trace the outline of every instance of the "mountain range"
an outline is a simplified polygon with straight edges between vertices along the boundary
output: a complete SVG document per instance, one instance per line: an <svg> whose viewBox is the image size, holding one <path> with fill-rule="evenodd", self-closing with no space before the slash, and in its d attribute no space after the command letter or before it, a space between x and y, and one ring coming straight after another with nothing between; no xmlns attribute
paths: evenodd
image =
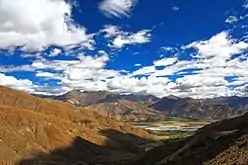
<svg viewBox="0 0 248 165"><path fill-rule="evenodd" d="M160 99L156 97L151 95L146 96L144 95L123 95L105 92L82 92L75 90L60 96L38 96L44 98L49 98L62 101L65 101L74 105L78 107L84 107L85 109L97 111L99 113L106 116L120 120L129 121L158 121L164 120L164 116L163 113L154 109L148 106L153 104Z"/></svg>
<svg viewBox="0 0 248 165"><path fill-rule="evenodd" d="M248 98L246 97L227 97L208 99L201 99L183 98L173 97L169 96L171 97L165 97L161 99L157 102L149 106L150 107L165 113L165 115L170 115L182 117L188 117L198 119L224 119L238 116L243 114L248 111Z"/></svg>
<svg viewBox="0 0 248 165"><path fill-rule="evenodd" d="M224 97L209 99L180 98L175 96L169 96L162 98L158 98L154 96L150 95L136 95L132 94L126 95L117 94L105 92L90 92L72 91L60 96L39 96L45 98L51 98L57 100L65 101L73 104L73 105L96 111L106 116L114 118L119 120L130 121L160 121L165 119L166 117L171 116L190 118L199 119L214 119L216 120L229 118L238 116L243 114L248 111L248 97Z"/></svg>

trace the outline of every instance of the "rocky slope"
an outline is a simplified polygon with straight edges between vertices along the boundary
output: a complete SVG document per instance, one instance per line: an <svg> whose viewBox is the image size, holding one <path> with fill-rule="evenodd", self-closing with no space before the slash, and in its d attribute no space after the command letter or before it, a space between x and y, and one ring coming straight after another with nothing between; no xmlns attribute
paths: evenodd
<svg viewBox="0 0 248 165"><path fill-rule="evenodd" d="M86 163L92 163L108 161L108 164L119 162L123 159L130 158L139 153L138 145L146 141L143 137L147 136L147 132L141 129L133 127L126 123L119 122L101 115L93 111L89 111L82 108L78 108L68 103L46 99L37 98L23 92L17 91L4 87L0 87L0 164L33 164L72 164L81 162L81 164Z"/></svg>
<svg viewBox="0 0 248 165"><path fill-rule="evenodd" d="M166 97L159 100L159 101L149 107L158 110L165 113L165 114L170 116L170 115L183 117L187 117L200 119L203 118L220 119L224 119L233 117L241 115L248 111L248 98L232 97L223 98L205 99L207 100L202 99L182 98L175 97L169 96L171 97Z"/></svg>
<svg viewBox="0 0 248 165"><path fill-rule="evenodd" d="M157 97L149 95L148 96L138 95L123 95L104 92L88 92L72 91L63 95L55 97L49 97L56 100L65 101L71 103L76 106L80 107L87 107L87 109L95 111L104 115L118 120L131 121L131 122L138 121L159 121L164 119L164 114L147 106L154 103L159 100ZM46 98L46 96L42 96Z"/></svg>
<svg viewBox="0 0 248 165"><path fill-rule="evenodd" d="M131 122L135 122L146 121L144 122L150 121L148 122L156 121L160 121L164 120L164 116L163 113L148 107L142 103L129 101L127 100L117 100L119 101L111 102L100 102L96 104L91 105L87 107L86 108L100 113L111 118L117 119L118 120L122 120Z"/></svg>
<svg viewBox="0 0 248 165"><path fill-rule="evenodd" d="M147 152L140 160L135 163L135 165L180 165L184 164L205 165L223 165L244 164L248 164L248 114L243 115L243 116L231 119L225 120L211 124L197 131L193 136L186 138L167 141L161 146L155 148Z"/></svg>

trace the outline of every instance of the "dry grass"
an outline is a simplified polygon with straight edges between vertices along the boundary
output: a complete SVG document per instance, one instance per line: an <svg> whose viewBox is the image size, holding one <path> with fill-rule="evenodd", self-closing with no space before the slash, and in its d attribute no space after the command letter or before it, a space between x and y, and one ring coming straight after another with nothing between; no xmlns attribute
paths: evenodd
<svg viewBox="0 0 248 165"><path fill-rule="evenodd" d="M65 148L71 145L71 144L76 137L79 137L100 146L105 146L107 141L109 141L109 137L103 134L102 131L110 129L117 131L123 134L132 134L138 137L145 137L148 133L141 129L133 127L127 123L119 122L101 115L93 111L88 111L81 108L77 108L67 103L45 99L40 99L23 92L17 91L4 87L0 87L0 162L7 161L11 161L13 162L37 153L47 153L59 148Z"/></svg>

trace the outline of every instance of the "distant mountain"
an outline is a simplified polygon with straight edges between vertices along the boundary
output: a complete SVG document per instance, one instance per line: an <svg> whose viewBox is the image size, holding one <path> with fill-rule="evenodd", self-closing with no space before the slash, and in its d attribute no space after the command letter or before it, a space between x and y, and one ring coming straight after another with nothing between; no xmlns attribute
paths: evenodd
<svg viewBox="0 0 248 165"><path fill-rule="evenodd" d="M100 102L96 104L92 104L92 105L85 107L88 109L93 110L111 118L113 118L119 120L129 121L133 122L142 121L148 122L147 121L151 122L154 121L160 121L164 120L164 116L163 113L148 107L146 105L139 102L135 102L123 99L124 100L120 99L121 100L116 100L115 102L111 101L107 102L106 100Z"/></svg>
<svg viewBox="0 0 248 165"><path fill-rule="evenodd" d="M243 114L248 111L248 98L244 97L224 97L209 99L204 99L182 98L171 95L160 99L154 96L150 95L136 95L132 94L128 95L115 94L106 92L88 92L72 91L60 96L52 97L52 99L55 99L69 102L77 106L87 107L87 109L94 110L102 114L119 120L132 121L157 121L162 120L168 116L174 116L191 118L200 119L224 119L238 116Z"/></svg>
<svg viewBox="0 0 248 165"><path fill-rule="evenodd" d="M41 98L49 98L62 101L66 101L72 103L72 104L84 107L99 102L99 101L107 96L107 92L82 92L78 90L74 90L59 96L53 96L39 95L35 95Z"/></svg>
<svg viewBox="0 0 248 165"><path fill-rule="evenodd" d="M160 99L156 97L151 95L144 96L146 95L134 95L132 94L128 95L124 95L105 92L83 92L76 90L77 91L72 91L60 96L51 96L53 97L39 96L45 98L51 98L57 100L65 101L71 103L76 106L81 107L85 107L86 109L93 110L102 114L103 115L120 120L130 121L134 122L135 121L159 121L164 119L164 115L163 113L148 107L150 105L154 103Z"/></svg>
<svg viewBox="0 0 248 165"><path fill-rule="evenodd" d="M163 145L156 147L148 152L134 164L136 165L183 165L181 164L190 165L217 165L248 164L248 114L244 115L236 118L220 121L206 126L197 131L194 135L183 139L177 139L165 141Z"/></svg>
<svg viewBox="0 0 248 165"><path fill-rule="evenodd" d="M9 164L31 165L36 164L42 164L46 165L50 164L59 165L84 164L102 164L96 162L109 162L109 164L115 164L124 161L121 159L129 159L139 153L138 145L147 140L144 139L148 134L145 130L131 126L127 123L114 120L99 114L94 111L89 111L83 108L74 106L68 103L49 99L43 99L35 97L23 92L10 89L6 87L0 87L0 163Z"/></svg>
<svg viewBox="0 0 248 165"><path fill-rule="evenodd" d="M211 99L207 99L202 101L206 104L217 105L222 105L229 106L233 108L240 109L248 109L248 97L243 97L233 96L231 97L222 97Z"/></svg>
<svg viewBox="0 0 248 165"><path fill-rule="evenodd" d="M170 115L183 117L200 118L201 118L224 119L234 117L243 114L248 111L248 98L234 97L228 97L209 99L201 99L183 98L175 97L169 96L171 97L165 97L156 102L149 107L160 111L165 113L166 115Z"/></svg>

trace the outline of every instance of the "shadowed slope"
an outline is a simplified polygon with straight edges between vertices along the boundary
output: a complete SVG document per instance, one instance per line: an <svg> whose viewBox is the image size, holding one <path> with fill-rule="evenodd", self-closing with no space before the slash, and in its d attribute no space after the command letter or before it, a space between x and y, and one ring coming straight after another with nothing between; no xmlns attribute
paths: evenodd
<svg viewBox="0 0 248 165"><path fill-rule="evenodd" d="M132 148L128 148L130 140L132 140L130 144L139 143L146 140L131 134L124 134L120 132L113 130L105 130L101 132L108 138L104 146L100 146L83 139L81 137L77 137L73 140L71 145L66 147L56 149L46 154L38 154L30 158L21 160L16 164L23 165L30 165L30 164L34 165L38 164L47 165L53 164L54 165L69 165L73 164L88 165L93 165L97 164L100 165L104 164L109 165L128 165L133 164L137 157L134 153L140 152L136 149ZM118 148L114 143L118 143L119 144ZM126 137L121 139L121 144L119 137Z"/></svg>

